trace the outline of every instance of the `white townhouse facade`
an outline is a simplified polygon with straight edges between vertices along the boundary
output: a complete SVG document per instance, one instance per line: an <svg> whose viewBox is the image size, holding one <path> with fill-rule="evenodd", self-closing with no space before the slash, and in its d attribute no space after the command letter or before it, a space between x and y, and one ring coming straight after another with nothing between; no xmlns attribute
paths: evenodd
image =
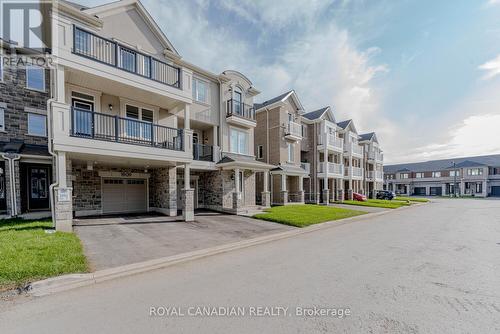
<svg viewBox="0 0 500 334"><path fill-rule="evenodd" d="M196 207L235 213L239 213L255 205L255 178L257 172L268 173L272 166L254 159L254 130L256 123L253 99L259 92L248 78L239 72L230 70L215 74L184 61L171 43L139 1L125 0L90 8L82 7L72 3L60 1L53 11L53 57L57 61L52 76L54 94L48 102L49 151L55 158L55 181L52 186L56 228L71 231L72 217L108 214L118 214L154 211L173 216L182 211L184 221L192 221Z"/></svg>
<svg viewBox="0 0 500 334"><path fill-rule="evenodd" d="M374 198L376 194L376 191L383 189L383 152L380 147L376 134L372 131L371 133L361 134L359 137L359 143L364 147L364 162L363 166L364 170L363 188L367 196Z"/></svg>

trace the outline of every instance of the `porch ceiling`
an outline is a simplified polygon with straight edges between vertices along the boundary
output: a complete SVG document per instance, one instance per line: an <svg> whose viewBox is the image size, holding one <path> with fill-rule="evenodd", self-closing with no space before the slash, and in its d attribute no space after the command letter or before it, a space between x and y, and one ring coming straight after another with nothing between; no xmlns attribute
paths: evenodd
<svg viewBox="0 0 500 334"><path fill-rule="evenodd" d="M122 82L116 81L109 78L96 76L92 74L77 70L68 68L65 73L67 85L69 84L92 90L119 97L123 97L129 99L139 102L151 105L155 105L165 109L171 109L178 105L182 102L175 99L162 95L153 93L149 91L140 89Z"/></svg>

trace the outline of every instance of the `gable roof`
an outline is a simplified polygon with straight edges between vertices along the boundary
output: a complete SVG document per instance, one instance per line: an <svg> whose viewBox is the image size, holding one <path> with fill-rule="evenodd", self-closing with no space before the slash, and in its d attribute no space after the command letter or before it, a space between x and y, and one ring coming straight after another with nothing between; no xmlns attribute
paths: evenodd
<svg viewBox="0 0 500 334"><path fill-rule="evenodd" d="M82 11L90 15L100 17L105 17L107 13L112 12L123 7L131 6L135 8L143 19L165 48L166 50L171 52L175 57L181 57L177 51L153 18L143 5L139 0L121 0L117 1L108 3L90 8L83 9Z"/></svg>
<svg viewBox="0 0 500 334"><path fill-rule="evenodd" d="M303 114L302 116L310 120L314 120L322 117L330 108L331 107L327 106L320 109Z"/></svg>
<svg viewBox="0 0 500 334"><path fill-rule="evenodd" d="M390 165L384 166L384 173L394 173L406 169L414 172L437 171L453 168L453 164L455 161L456 168L489 166L494 167L500 167L500 154L493 155L470 157L457 158L427 161L425 162L413 163Z"/></svg>
<svg viewBox="0 0 500 334"><path fill-rule="evenodd" d="M273 104L286 101L287 99L291 97L296 105L299 111L299 112L304 110L304 109L295 91L293 90L289 90L291 91L286 92L266 101L265 101L261 103L255 103L254 105L254 109L257 110L273 105Z"/></svg>
<svg viewBox="0 0 500 334"><path fill-rule="evenodd" d="M375 132L369 132L371 133L360 134L359 137L360 137L359 140L362 141L368 141L373 140L371 139L375 136Z"/></svg>
<svg viewBox="0 0 500 334"><path fill-rule="evenodd" d="M348 125L352 122L352 119L349 119L349 120L338 122L337 125L343 129L346 129Z"/></svg>

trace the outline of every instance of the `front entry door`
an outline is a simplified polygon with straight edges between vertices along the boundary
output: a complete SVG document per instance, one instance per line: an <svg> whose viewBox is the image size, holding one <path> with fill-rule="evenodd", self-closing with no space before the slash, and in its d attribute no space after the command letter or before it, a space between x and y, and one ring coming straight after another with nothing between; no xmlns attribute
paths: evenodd
<svg viewBox="0 0 500 334"><path fill-rule="evenodd" d="M49 186L50 180L49 171L49 167L43 166L29 166L27 175L28 181L27 179L28 207L29 210L40 210L49 209Z"/></svg>

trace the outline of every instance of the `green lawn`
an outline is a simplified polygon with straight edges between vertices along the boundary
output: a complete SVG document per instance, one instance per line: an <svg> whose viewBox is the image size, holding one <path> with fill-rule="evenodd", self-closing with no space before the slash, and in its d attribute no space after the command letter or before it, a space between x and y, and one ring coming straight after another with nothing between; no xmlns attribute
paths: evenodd
<svg viewBox="0 0 500 334"><path fill-rule="evenodd" d="M29 282L68 273L86 272L88 268L80 241L76 235L72 233L56 232L48 235L44 230L53 226L50 220L36 221L10 220L2 220L0 224L0 291L21 286Z"/></svg>
<svg viewBox="0 0 500 334"><path fill-rule="evenodd" d="M299 227L305 227L314 224L351 217L364 214L367 212L317 205L289 205L287 206L277 206L266 210L266 213L257 214L253 216L255 218L279 223Z"/></svg>
<svg viewBox="0 0 500 334"><path fill-rule="evenodd" d="M395 197L394 200L401 201L419 202L423 203L425 202L429 202L429 199L425 198L406 197L403 197L397 196L399 197Z"/></svg>
<svg viewBox="0 0 500 334"><path fill-rule="evenodd" d="M363 202L359 201L351 200L346 200L341 203L350 205L361 206L376 207L394 209L404 206L408 206L411 204L410 203L403 201L396 201L372 199L368 199L368 200Z"/></svg>

